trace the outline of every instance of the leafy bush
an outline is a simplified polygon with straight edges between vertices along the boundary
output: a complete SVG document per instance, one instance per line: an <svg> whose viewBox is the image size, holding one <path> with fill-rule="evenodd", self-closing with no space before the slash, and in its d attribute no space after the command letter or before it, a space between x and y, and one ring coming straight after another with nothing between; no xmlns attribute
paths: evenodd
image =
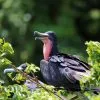
<svg viewBox="0 0 100 100"><path fill-rule="evenodd" d="M14 52L14 51L10 43L7 42L6 43L4 39L0 39L0 79L2 84L4 78L7 83L7 80L5 78L6 78L3 73L3 70L12 63L11 61L6 58L8 55L12 55Z"/></svg>
<svg viewBox="0 0 100 100"><path fill-rule="evenodd" d="M89 79L87 83L88 83L87 86L91 88L96 88L96 87L100 89L100 43L99 42L89 41L91 42L86 42L87 48L87 50L86 50L89 56L88 59L88 63L92 66L91 71L92 75L90 79ZM100 98L100 93L97 97L95 94L94 96L92 92L91 94L88 93L85 94L92 100L99 100Z"/></svg>
<svg viewBox="0 0 100 100"><path fill-rule="evenodd" d="M87 50L88 56L89 54L88 61L89 63L92 67L92 77L91 81L93 81L93 85L96 87L99 87L100 85L100 70L99 72L100 68L100 43L99 42L95 42L91 41L90 42L86 42L87 47L88 45L86 52Z"/></svg>

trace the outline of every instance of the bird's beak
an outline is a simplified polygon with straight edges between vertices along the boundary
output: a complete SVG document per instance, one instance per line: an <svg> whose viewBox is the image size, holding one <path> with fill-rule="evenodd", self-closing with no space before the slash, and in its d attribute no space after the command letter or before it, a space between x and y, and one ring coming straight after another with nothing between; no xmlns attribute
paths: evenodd
<svg viewBox="0 0 100 100"><path fill-rule="evenodd" d="M33 35L34 35L36 41L37 39L42 40L43 40L48 37L50 36L46 33L41 33L37 31L35 31Z"/></svg>

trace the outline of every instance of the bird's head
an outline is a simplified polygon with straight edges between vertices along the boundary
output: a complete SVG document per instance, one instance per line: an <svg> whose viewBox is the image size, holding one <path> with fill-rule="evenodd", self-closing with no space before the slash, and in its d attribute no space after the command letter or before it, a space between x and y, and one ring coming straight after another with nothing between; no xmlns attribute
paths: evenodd
<svg viewBox="0 0 100 100"><path fill-rule="evenodd" d="M43 51L44 59L47 60L48 60L50 56L55 54L58 53L57 44L57 39L55 33L52 31L48 31L44 33L41 33L37 31L35 31L34 34L36 41L38 39L42 41L44 45L43 46Z"/></svg>

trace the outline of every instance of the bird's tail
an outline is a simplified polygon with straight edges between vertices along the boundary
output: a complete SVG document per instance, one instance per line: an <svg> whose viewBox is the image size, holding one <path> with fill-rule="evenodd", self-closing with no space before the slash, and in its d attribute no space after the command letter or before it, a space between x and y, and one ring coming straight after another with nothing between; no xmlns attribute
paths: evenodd
<svg viewBox="0 0 100 100"><path fill-rule="evenodd" d="M100 87L96 88L85 88L84 91L89 91L93 92L93 93L98 95L99 93L100 95Z"/></svg>

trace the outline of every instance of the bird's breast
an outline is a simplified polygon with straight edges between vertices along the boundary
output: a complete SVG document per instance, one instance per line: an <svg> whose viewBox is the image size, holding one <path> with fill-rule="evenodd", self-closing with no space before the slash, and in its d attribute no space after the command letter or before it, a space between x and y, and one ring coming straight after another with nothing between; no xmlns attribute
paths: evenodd
<svg viewBox="0 0 100 100"><path fill-rule="evenodd" d="M58 65L56 63L52 63L45 60L41 60L40 65L41 72L43 76L43 77L47 83L52 85L57 86L61 85L62 81L62 77L60 73Z"/></svg>

